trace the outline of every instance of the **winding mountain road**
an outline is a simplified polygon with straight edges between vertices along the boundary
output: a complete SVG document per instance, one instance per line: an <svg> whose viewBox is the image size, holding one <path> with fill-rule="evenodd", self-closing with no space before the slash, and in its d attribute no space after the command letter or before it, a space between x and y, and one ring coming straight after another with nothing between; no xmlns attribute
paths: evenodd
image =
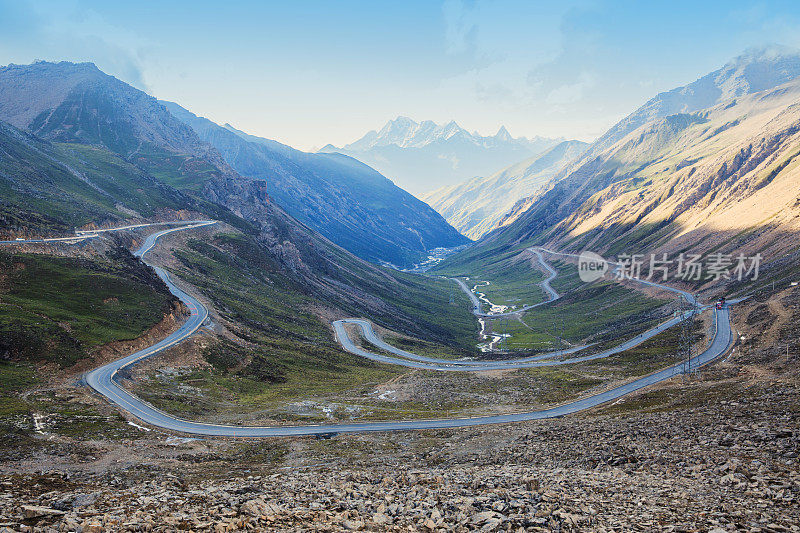
<svg viewBox="0 0 800 533"><path fill-rule="evenodd" d="M628 279L646 285L678 294L685 299L691 304L697 307L704 307L701 306L693 293L666 285L651 281L647 279L635 278L626 278ZM580 258L579 254L568 253L552 251L545 248L528 248L528 250L536 253L540 250L552 255L557 255L565 257ZM622 263L611 261L607 261L609 264L614 266L614 270L610 273L613 275L617 269L622 268Z"/></svg>
<svg viewBox="0 0 800 533"><path fill-rule="evenodd" d="M565 365L605 358L633 348L674 326L697 312L688 311L683 314L672 318L617 346L597 353L564 359L554 360L554 358L574 353L586 348L584 345L524 358L500 360L455 360L423 357L397 348L386 343L375 332L370 322L362 319L344 319L333 322L333 326L338 341L347 352L375 361L399 365L411 368L428 370L474 372ZM344 327L349 324L357 326L366 340L380 349L399 356L398 358L371 352L358 347L351 340Z"/></svg>
<svg viewBox="0 0 800 533"><path fill-rule="evenodd" d="M195 221L182 226L161 231L148 236L142 246L134 253L155 270L173 294L191 310L191 316L179 329L158 343L87 373L84 377L89 386L125 411L147 424L171 431L203 436L244 437L270 437L406 430L440 429L519 422L563 416L601 405L653 384L669 379L683 372L684 362L610 390L545 410L499 415L429 420L413 420L335 424L260 427L211 424L180 419L158 409L129 392L116 383L115 378L120 371L182 341L200 328L208 315L206 307L198 300L175 285L163 269L147 263L145 256L160 237L170 233L214 224L214 221ZM409 364L425 364L427 369L438 366L437 370L451 370L469 368L484 370L498 368L490 362L436 360L399 350L383 342L374 332L369 322L359 319L348 319L334 322L333 326L338 340L347 351L374 360L395 364L402 360ZM691 367L696 368L709 363L727 352L733 343L728 307L715 311L715 334L710 346L702 353L691 359ZM354 346L344 326L349 323L358 326L369 341L403 359L373 354ZM519 368L535 360L523 360L496 362L509 368ZM596 358L598 354L561 361L550 361L549 364L563 364ZM614 349L623 350L642 341L638 337ZM654 335L670 326L668 321L650 331ZM387 357L387 362L374 357ZM548 267L551 274L548 283L555 271ZM9 241L13 244L25 243L18 241ZM681 316L672 320L681 321Z"/></svg>
<svg viewBox="0 0 800 533"><path fill-rule="evenodd" d="M60 243L72 244L99 237L99 233L115 232L140 228L170 225L178 225L185 226L205 221L174 221L170 222L146 223L107 228L102 228L90 230L76 230L74 236L28 239L0 240L0 244L7 245L37 244L44 243Z"/></svg>
<svg viewBox="0 0 800 533"><path fill-rule="evenodd" d="M550 282L557 277L557 273L544 259L540 251L534 248L527 249L536 255L542 268L548 272L548 277L541 282L539 284L548 296L547 300L531 305L527 305L515 310L499 313L487 313L482 311L482 304L476 295L461 279L455 278L449 278L458 284L471 300L473 307L472 311L475 316L480 317L484 317L495 318L520 314L526 311L552 302L562 297L551 287Z"/></svg>
<svg viewBox="0 0 800 533"><path fill-rule="evenodd" d="M694 304L695 309L671 318L615 347L597 353L564 359L555 359L589 348L585 346L577 346L524 358L497 360L455 360L420 356L393 346L387 343L377 335L369 321L362 319L343 319L332 323L338 341L346 351L374 361L425 370L471 372L565 365L606 358L635 347L700 312L704 307L699 305L694 295L686 291L637 278L631 278L635 281L651 286L676 293ZM541 252L570 257L580 257L576 254L561 253L545 249L529 248L528 250L536 255L540 264L549 275L539 284L547 295L548 300L512 311L501 313L484 313L481 309L481 303L473 291L460 279L452 278L470 298L473 304L473 312L477 317L494 318L519 314L536 307L553 302L562 296L551 287L550 282L557 277L557 273L544 259ZM345 329L346 324L358 327L362 335L369 343L383 351L399 357L371 352L355 345ZM616 269L620 268L620 263L610 262Z"/></svg>
<svg viewBox="0 0 800 533"><path fill-rule="evenodd" d="M510 369L561 364L574 361L570 360L560 361L540 361L573 353L586 348L584 345L524 358L501 360L477 360L465 359L459 360L436 358L421 356L395 347L385 342L374 330L370 322L363 319L348 318L335 321L332 323L337 340L342 346L345 351L378 362L398 365L418 369L444 371L464 371L477 372L481 371ZM399 358L375 353L356 346L345 329L348 324L358 327L363 337L370 343L380 349L398 356Z"/></svg>

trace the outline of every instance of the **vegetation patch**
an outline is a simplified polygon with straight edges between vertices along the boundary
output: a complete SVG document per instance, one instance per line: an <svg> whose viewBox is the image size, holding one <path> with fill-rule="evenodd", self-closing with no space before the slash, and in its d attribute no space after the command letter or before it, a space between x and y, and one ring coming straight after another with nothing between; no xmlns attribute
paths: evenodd
<svg viewBox="0 0 800 533"><path fill-rule="evenodd" d="M344 352L336 343L327 325L309 311L319 303L294 281L286 277L261 249L246 236L235 234L217 234L212 241L189 240L187 248L174 251L181 264L175 273L195 286L212 304L238 339L218 341L204 350L203 355L212 367L164 377L154 376L136 386L137 393L164 410L186 416L234 415L257 410L273 410L287 401L356 389L360 391L368 390L397 374L397 370Z"/></svg>
<svg viewBox="0 0 800 533"><path fill-rule="evenodd" d="M681 326L675 326L655 336L636 347L605 358L584 363L580 366L587 371L593 371L610 370L622 377L633 377L645 375L658 371L681 361L682 357L680 353L681 333ZM697 320L691 323L690 334L690 342L694 345L703 338L702 324ZM697 355L696 350L692 355Z"/></svg>
<svg viewBox="0 0 800 533"><path fill-rule="evenodd" d="M584 344L595 343L597 348L616 345L654 326L666 317L666 310L660 308L671 301L651 298L613 282L601 282L590 284L583 284L578 288L566 293L562 298L550 304L536 308L524 314L519 321L507 320L498 325L496 319L493 328L496 332L511 334L506 343L511 350L546 350L564 347L563 340L573 344Z"/></svg>
<svg viewBox="0 0 800 533"><path fill-rule="evenodd" d="M467 350L456 347L452 347L418 339L405 337L401 337L394 335L386 335L384 341L393 346L398 348L418 355L446 359L457 359L476 356L474 350ZM378 352L383 352L370 344L369 349ZM397 354L387 354L393 356Z"/></svg>
<svg viewBox="0 0 800 533"><path fill-rule="evenodd" d="M173 297L151 269L143 265L125 250L116 250L103 259L81 259L29 254L16 254L0 251L0 270L3 274L3 282L0 288L0 360L49 361L68 367L88 355L89 349L110 342L137 338L161 320L169 312Z"/></svg>

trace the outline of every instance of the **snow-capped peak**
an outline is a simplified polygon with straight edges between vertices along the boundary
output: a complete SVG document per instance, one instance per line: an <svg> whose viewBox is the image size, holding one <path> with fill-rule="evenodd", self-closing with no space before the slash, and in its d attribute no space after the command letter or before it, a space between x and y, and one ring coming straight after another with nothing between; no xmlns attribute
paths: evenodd
<svg viewBox="0 0 800 533"><path fill-rule="evenodd" d="M500 128L494 138L500 141L505 141L509 142L514 140L504 125L500 127Z"/></svg>
<svg viewBox="0 0 800 533"><path fill-rule="evenodd" d="M417 148L440 142L447 142L457 137L468 143L478 146L496 145L498 143L510 143L525 142L524 138L514 139L503 125L495 136L482 136L477 132L471 133L461 127L456 121L452 120L445 124L440 125L428 119L419 123L408 117L399 116L395 119L389 121L378 131L372 131L357 141L343 148L350 150L367 150L374 147L394 145L403 148L413 147Z"/></svg>

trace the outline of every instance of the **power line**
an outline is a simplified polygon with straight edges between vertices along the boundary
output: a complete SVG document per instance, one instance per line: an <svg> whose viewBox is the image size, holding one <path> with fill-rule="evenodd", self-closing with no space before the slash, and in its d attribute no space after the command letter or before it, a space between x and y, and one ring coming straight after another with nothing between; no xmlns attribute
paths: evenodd
<svg viewBox="0 0 800 533"><path fill-rule="evenodd" d="M693 323L695 306L689 302L688 298L682 296L679 306L679 312L682 318L681 323L678 346L678 358L684 360L683 370L684 378L688 377L692 370L691 365L691 361L693 349Z"/></svg>

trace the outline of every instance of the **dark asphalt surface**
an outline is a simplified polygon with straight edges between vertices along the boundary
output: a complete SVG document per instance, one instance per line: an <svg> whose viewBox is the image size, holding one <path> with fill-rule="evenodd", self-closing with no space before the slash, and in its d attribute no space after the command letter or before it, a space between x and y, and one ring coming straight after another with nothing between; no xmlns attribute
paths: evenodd
<svg viewBox="0 0 800 533"><path fill-rule="evenodd" d="M199 328L207 316L207 310L199 301L176 286L162 269L155 267L159 276L166 282L170 290L192 310L192 316L179 330L157 344L99 368L86 374L86 382L94 389L124 410L147 424L172 431L195 435L237 437L273 437L404 430L438 429L518 422L563 416L610 402L632 392L681 374L683 370L683 363L679 364L605 392L549 409L522 413L464 418L429 420L418 420L290 426L258 427L219 425L182 420L159 410L128 392L114 381L114 376L121 370L183 340ZM734 342L726 308L715 312L716 331L712 344L701 354L692 358L691 365L696 368L710 362L724 354ZM148 237L136 254L143 258L159 237L174 231L189 229L214 222L206 222L163 231ZM344 321L338 321L334 326L338 339L346 349L357 349L344 331ZM364 332L368 339L371 326ZM374 342L383 342L375 335ZM632 338L629 343L642 342ZM403 358L411 354L404 352ZM411 363L424 363L418 360Z"/></svg>

